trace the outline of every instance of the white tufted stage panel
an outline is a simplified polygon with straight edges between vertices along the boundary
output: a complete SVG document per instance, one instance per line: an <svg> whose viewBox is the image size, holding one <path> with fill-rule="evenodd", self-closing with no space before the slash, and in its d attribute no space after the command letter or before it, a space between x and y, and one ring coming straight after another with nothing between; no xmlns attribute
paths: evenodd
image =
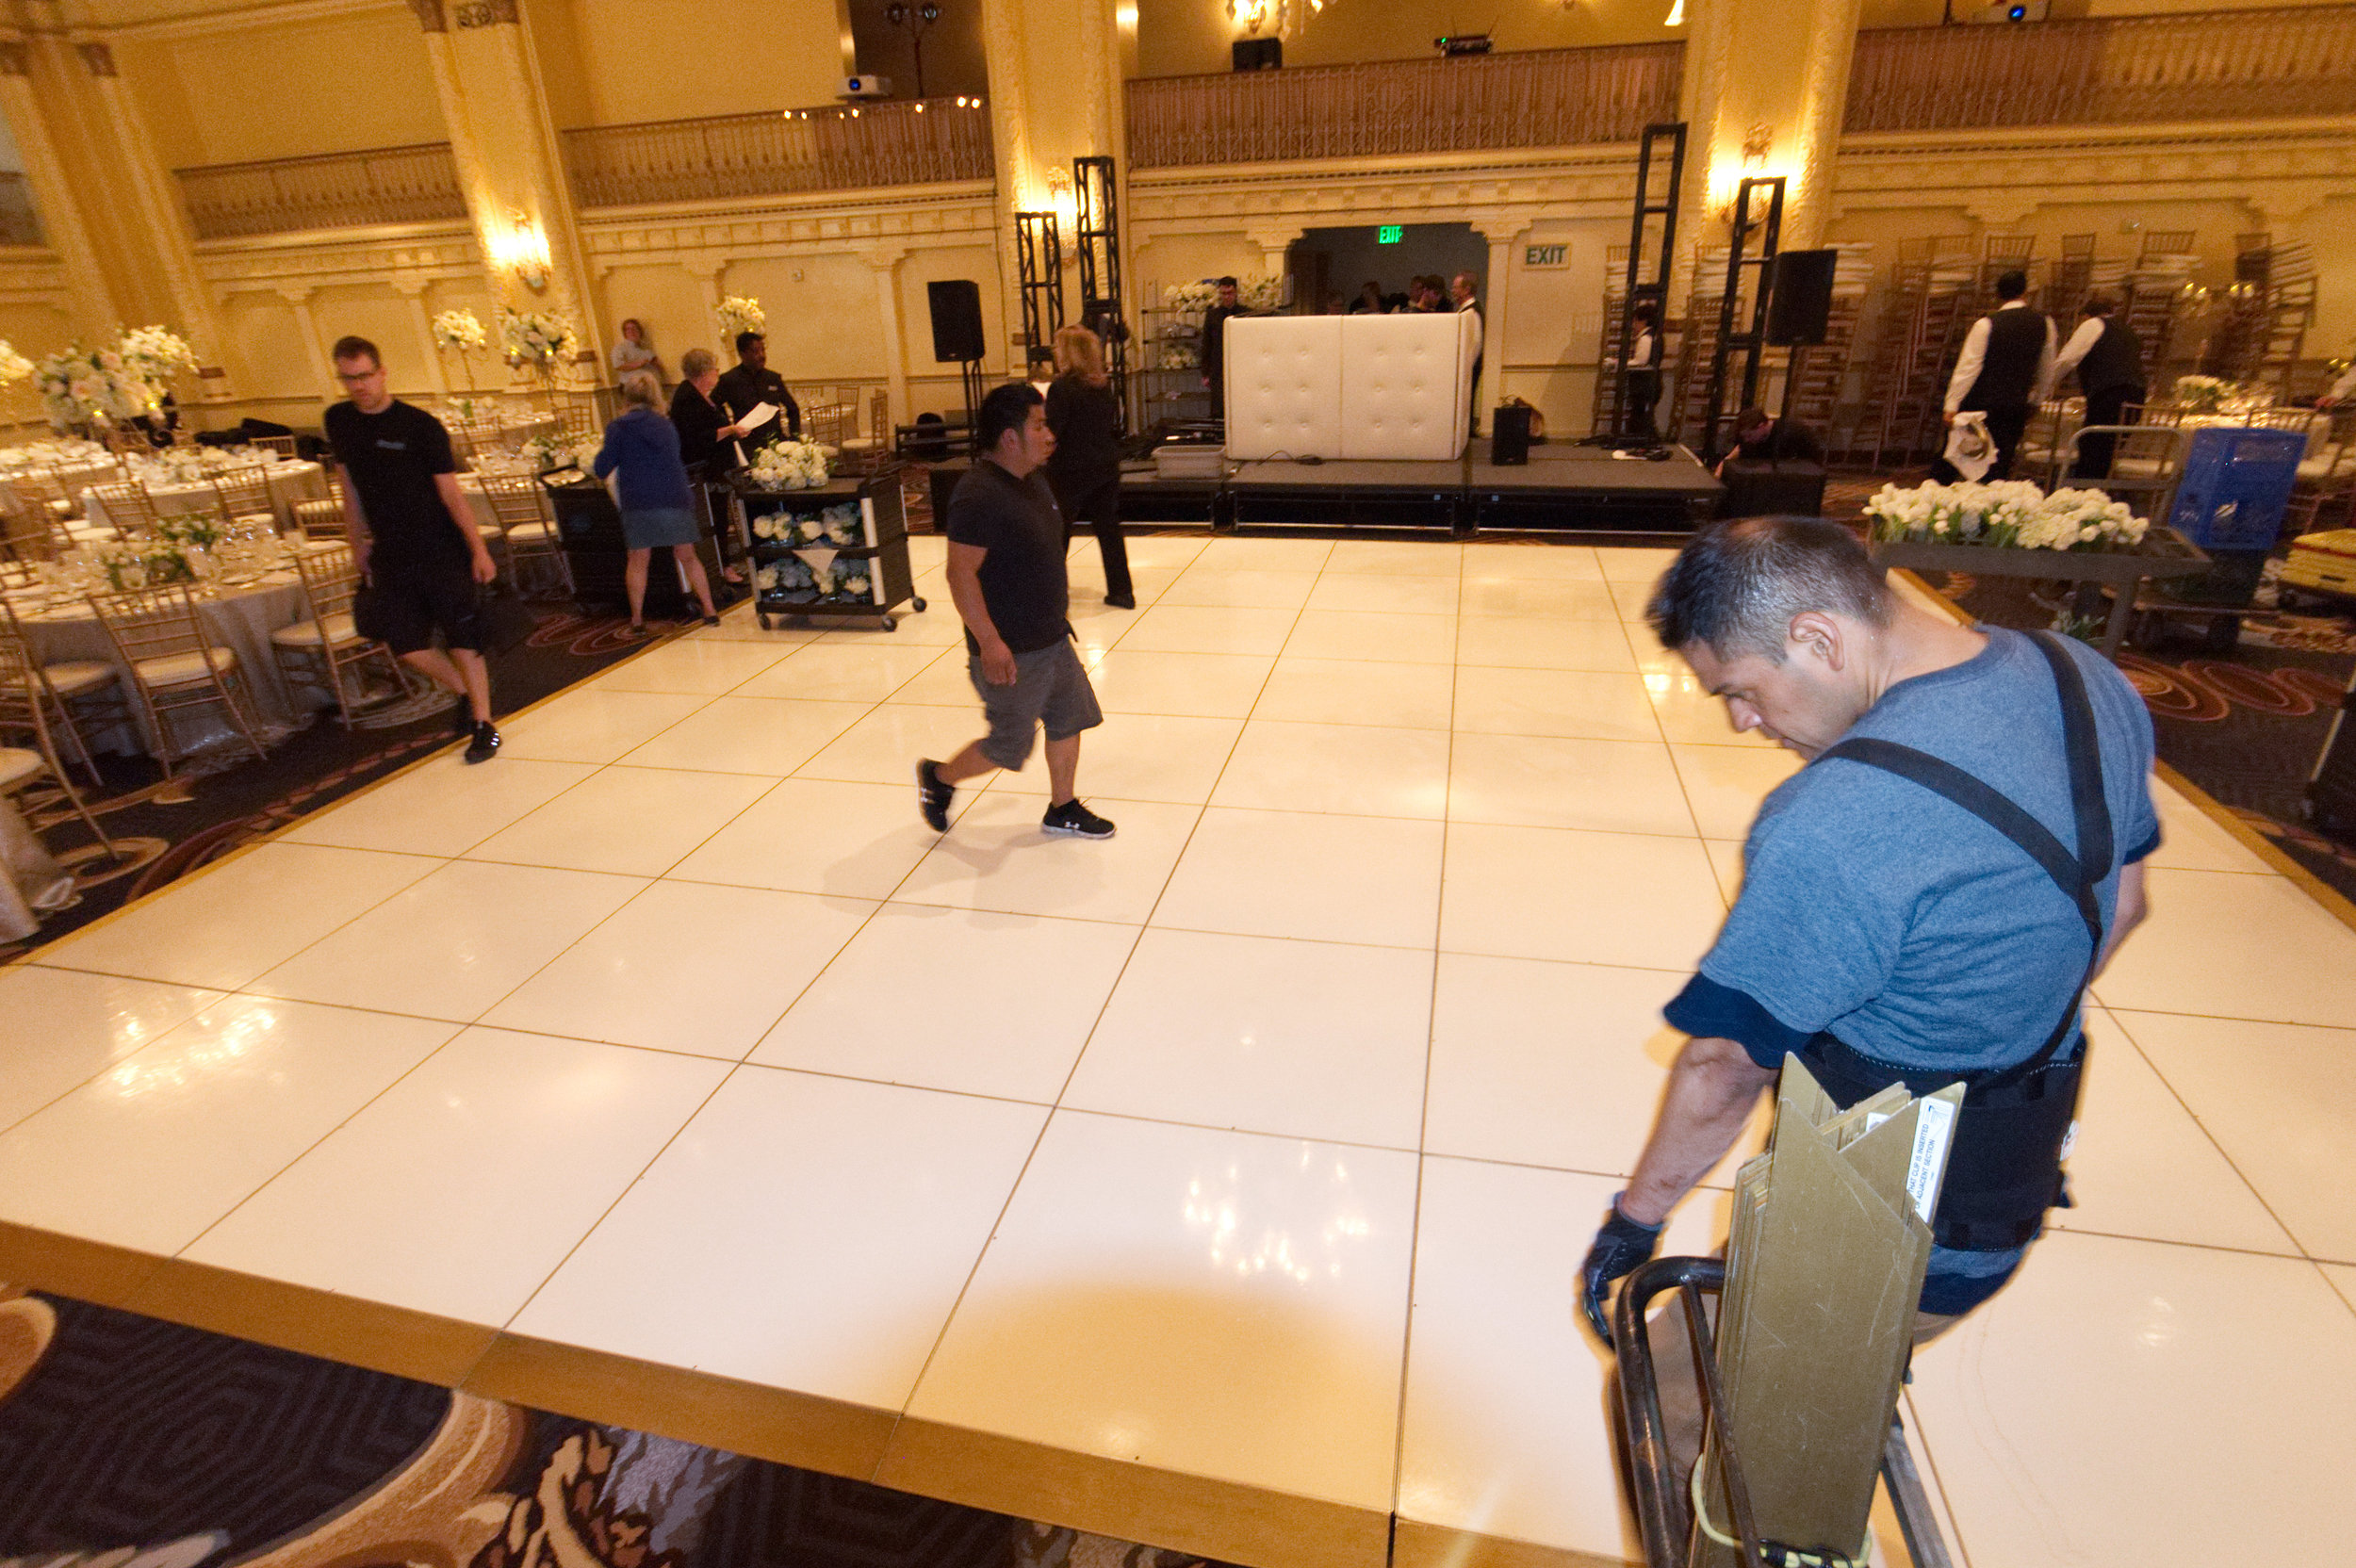
<svg viewBox="0 0 2356 1568"><path fill-rule="evenodd" d="M1342 420L1343 316L1236 318L1225 322L1226 452L1232 459L1263 459L1282 455L1339 456L1343 443Z"/></svg>
<svg viewBox="0 0 2356 1568"><path fill-rule="evenodd" d="M1471 368L1477 351L1470 318L1452 314L1235 318L1226 322L1226 453L1231 459L1251 460L1278 456L1443 461L1458 457L1465 442Z"/></svg>

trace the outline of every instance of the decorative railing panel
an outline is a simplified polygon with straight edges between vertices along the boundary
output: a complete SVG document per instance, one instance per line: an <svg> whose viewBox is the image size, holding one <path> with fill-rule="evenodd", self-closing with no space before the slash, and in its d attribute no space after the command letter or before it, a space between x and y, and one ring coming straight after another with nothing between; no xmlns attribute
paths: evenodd
<svg viewBox="0 0 2356 1568"><path fill-rule="evenodd" d="M978 100L929 99L564 131L564 151L576 201L585 208L685 201L987 180L993 170L989 114Z"/></svg>
<svg viewBox="0 0 2356 1568"><path fill-rule="evenodd" d="M465 219L468 215L448 143L430 143L346 154L179 170L175 172L200 240L298 231Z"/></svg>
<svg viewBox="0 0 2356 1568"><path fill-rule="evenodd" d="M2356 5L2030 24L1866 30L1857 35L1843 126L1853 132L2146 122L2348 114L2356 106Z"/></svg>
<svg viewBox="0 0 2356 1568"><path fill-rule="evenodd" d="M1645 123L1676 119L1683 44L1666 43L1513 53L1455 59L1409 60L1134 80L1127 85L1127 136L1132 166L1145 168L1511 149L1637 140Z"/></svg>

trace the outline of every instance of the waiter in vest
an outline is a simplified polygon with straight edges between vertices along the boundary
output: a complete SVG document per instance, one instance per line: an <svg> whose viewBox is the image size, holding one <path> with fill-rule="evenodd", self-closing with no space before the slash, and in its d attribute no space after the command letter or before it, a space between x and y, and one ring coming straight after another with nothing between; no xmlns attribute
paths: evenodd
<svg viewBox="0 0 2356 1568"><path fill-rule="evenodd" d="M1938 1206L1915 1333L1921 1341L1988 1298L2009 1279L2057 1201L2085 1053L2079 1011L2086 988L2144 913L2144 860L2160 842L2149 785L2154 741L2145 704L2109 662L2075 639L1955 624L1900 599L1851 531L1831 521L1772 516L1716 525L1687 543L1653 595L1647 621L1745 731L1757 730L1810 761L1767 797L1746 841L1743 888L1714 945L1664 1016L1688 1036L1648 1140L1583 1266L1583 1304L1600 1332L1605 1289L1650 1257L1671 1208L1728 1152L1790 1054L1843 1106L1900 1081L1918 1096L1959 1080L1967 1088Z"/></svg>
<svg viewBox="0 0 2356 1568"><path fill-rule="evenodd" d="M1659 437L1654 413L1661 393L1660 308L1655 301L1640 301L1630 310L1632 339L1628 363L1624 369L1624 434L1654 442Z"/></svg>
<svg viewBox="0 0 2356 1568"><path fill-rule="evenodd" d="M2083 426L2115 426L2122 423L2122 410L2129 404L2140 405L2146 399L2141 339L2132 328L2113 318L2118 304L2108 294L2095 293L2082 305L2083 320L2054 361L2052 379L2056 385L2074 369L2086 403ZM2083 435L2070 478L2100 481L2109 477L2117 437L2112 433Z"/></svg>
<svg viewBox="0 0 2356 1568"><path fill-rule="evenodd" d="M1985 478L1990 482L2010 479L2015 454L2032 409L2050 390L2057 337L2050 319L2026 306L2027 277L2021 270L2010 270L1997 279L1998 310L1975 322L1970 330L1944 399L1945 421L1952 426L1958 412L1982 411L1998 455ZM1931 479L1951 484L1962 476L1942 456L1930 469Z"/></svg>

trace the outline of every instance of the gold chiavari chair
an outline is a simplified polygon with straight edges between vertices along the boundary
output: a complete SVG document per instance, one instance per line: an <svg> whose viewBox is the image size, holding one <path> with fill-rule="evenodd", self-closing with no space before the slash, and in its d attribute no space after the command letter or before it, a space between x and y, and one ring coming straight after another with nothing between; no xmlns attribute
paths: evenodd
<svg viewBox="0 0 2356 1568"><path fill-rule="evenodd" d="M214 496L213 509L225 527L257 526L271 533L277 531L277 515L269 485L267 465L252 464L220 471L210 482Z"/></svg>
<svg viewBox="0 0 2356 1568"><path fill-rule="evenodd" d="M66 739L72 754L96 787L105 788L79 720L86 716L95 725L110 726L127 720L130 714L119 688L118 673L112 663L99 660L79 660L40 663L32 651L32 642L12 606L0 598L0 637L12 638L25 649L27 679L22 682L29 700L45 709L44 722ZM13 686L0 699L12 700L17 694Z"/></svg>
<svg viewBox="0 0 2356 1568"><path fill-rule="evenodd" d="M294 522L306 540L315 542L347 540L348 529L343 504L343 483L340 469L331 465L325 468L325 482L330 494L326 499L304 499L294 501L292 508Z"/></svg>
<svg viewBox="0 0 2356 1568"><path fill-rule="evenodd" d="M384 644L362 636L355 625L351 606L361 583L357 560L348 544L314 545L297 553L296 564L311 618L270 633L273 655L290 683L318 687L333 694L345 728L354 723L351 686L345 672L379 660L403 696L414 691L405 667Z"/></svg>
<svg viewBox="0 0 2356 1568"><path fill-rule="evenodd" d="M0 551L10 561L25 565L54 559L61 545L56 521L43 511L38 512L28 506L13 487L0 484Z"/></svg>
<svg viewBox="0 0 2356 1568"><path fill-rule="evenodd" d="M245 444L262 449L270 451L285 459L293 460L299 457L297 438L291 434L284 435L255 435L248 438Z"/></svg>
<svg viewBox="0 0 2356 1568"><path fill-rule="evenodd" d="M872 389L868 401L868 415L865 432L849 434L839 444L854 472L872 475L886 466L892 454L892 433L889 422L889 398L885 388Z"/></svg>
<svg viewBox="0 0 2356 1568"><path fill-rule="evenodd" d="M479 481L505 542L509 570L520 590L528 569L552 564L567 594L574 591L570 569L537 479L514 475L483 475Z"/></svg>
<svg viewBox="0 0 2356 1568"><path fill-rule="evenodd" d="M91 594L88 600L117 651L119 667L130 672L132 691L152 732L159 762L169 779L175 761L188 754L177 746L169 722L171 714L190 709L218 707L224 710L257 759L263 757L235 650L209 643L188 586L177 584L159 588Z"/></svg>
<svg viewBox="0 0 2356 1568"><path fill-rule="evenodd" d="M110 858L118 858L118 851L68 777L56 751L40 683L40 674L22 640L11 631L0 632L0 733L29 738L35 743L31 748L0 744L0 793L11 794L46 777L53 781Z"/></svg>
<svg viewBox="0 0 2356 1568"><path fill-rule="evenodd" d="M58 520L70 518L76 511L76 504L57 469L47 466L29 466L11 471L7 486L28 508Z"/></svg>
<svg viewBox="0 0 2356 1568"><path fill-rule="evenodd" d="M130 480L92 485L88 493L104 510L107 525L119 535L128 536L136 531L153 531L160 521L145 484Z"/></svg>

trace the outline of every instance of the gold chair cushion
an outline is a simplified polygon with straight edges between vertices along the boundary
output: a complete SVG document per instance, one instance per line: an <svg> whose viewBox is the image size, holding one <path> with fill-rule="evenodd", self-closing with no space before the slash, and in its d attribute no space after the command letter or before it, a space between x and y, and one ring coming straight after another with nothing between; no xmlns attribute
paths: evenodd
<svg viewBox="0 0 2356 1568"><path fill-rule="evenodd" d="M43 674L60 698L72 699L86 695L112 685L116 679L116 669L109 663L94 661L69 661L44 665Z"/></svg>
<svg viewBox="0 0 2356 1568"><path fill-rule="evenodd" d="M207 678L207 662L214 672L235 669L237 662L235 650L220 646L208 646L202 654L191 652L138 662L135 668L140 678L151 687L166 687L189 683Z"/></svg>
<svg viewBox="0 0 2356 1568"><path fill-rule="evenodd" d="M30 778L47 773L45 760L38 752L16 747L0 747L0 791L9 790Z"/></svg>
<svg viewBox="0 0 2356 1568"><path fill-rule="evenodd" d="M553 543L555 536L552 525L544 520L514 524L504 529L504 536L510 540L528 544Z"/></svg>
<svg viewBox="0 0 2356 1568"><path fill-rule="evenodd" d="M271 631L270 640L275 647L316 649L321 642L318 622L307 620ZM327 617L328 641L334 645L338 646L362 641L350 612L338 612Z"/></svg>

